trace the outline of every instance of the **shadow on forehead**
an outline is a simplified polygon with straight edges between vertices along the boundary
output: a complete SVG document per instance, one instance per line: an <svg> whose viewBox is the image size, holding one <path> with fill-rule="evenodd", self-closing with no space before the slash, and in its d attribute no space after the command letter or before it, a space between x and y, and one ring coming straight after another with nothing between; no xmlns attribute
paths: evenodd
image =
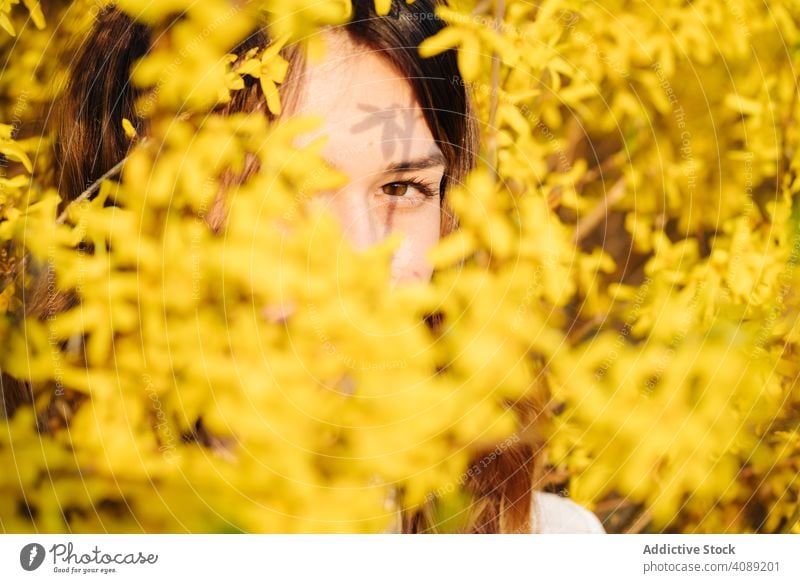
<svg viewBox="0 0 800 583"><path fill-rule="evenodd" d="M419 124L425 127L427 123L415 101L411 101L405 105L395 102L386 107L379 107L363 102L357 104L357 108L366 114L364 119L350 128L350 134L358 134L376 128L381 128L381 151L385 158L393 156L399 148L401 158L407 158L414 143L412 139Z"/></svg>

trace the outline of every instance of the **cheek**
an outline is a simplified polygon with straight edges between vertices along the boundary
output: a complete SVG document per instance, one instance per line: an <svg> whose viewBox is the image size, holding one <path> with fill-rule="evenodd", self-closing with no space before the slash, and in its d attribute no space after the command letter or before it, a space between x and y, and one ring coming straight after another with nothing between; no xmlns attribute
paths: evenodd
<svg viewBox="0 0 800 583"><path fill-rule="evenodd" d="M439 239L440 229L440 210L438 204L431 204L426 206L417 213L411 213L397 221L395 230L400 231L405 235L402 243L394 255L392 266L392 276L394 281L399 282L423 281L431 278L433 269L427 259L427 253L435 246Z"/></svg>

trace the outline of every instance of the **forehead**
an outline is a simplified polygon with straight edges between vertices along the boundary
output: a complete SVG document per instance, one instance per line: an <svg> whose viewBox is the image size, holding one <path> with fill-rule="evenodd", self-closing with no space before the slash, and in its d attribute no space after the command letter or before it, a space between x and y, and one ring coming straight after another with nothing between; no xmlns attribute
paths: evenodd
<svg viewBox="0 0 800 583"><path fill-rule="evenodd" d="M344 32L324 32L326 50L323 59L318 62L309 61L300 75L298 93L288 115L317 114L323 117L323 125L306 139L312 139L322 134L328 135L324 153L329 162L346 171L378 170L389 163L431 155L437 151L437 147L409 81L378 51L356 44Z"/></svg>

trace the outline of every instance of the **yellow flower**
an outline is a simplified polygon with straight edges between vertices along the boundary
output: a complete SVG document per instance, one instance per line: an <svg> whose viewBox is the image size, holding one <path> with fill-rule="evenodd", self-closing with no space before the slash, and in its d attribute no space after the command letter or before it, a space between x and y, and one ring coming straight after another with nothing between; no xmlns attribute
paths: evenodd
<svg viewBox="0 0 800 583"><path fill-rule="evenodd" d="M289 64L279 53L288 40L289 36L284 36L275 40L266 48L262 52L258 59L251 55L238 68L238 72L243 75L247 75L259 79L269 111L278 116L281 112L281 105L277 85L284 82L287 73Z"/></svg>

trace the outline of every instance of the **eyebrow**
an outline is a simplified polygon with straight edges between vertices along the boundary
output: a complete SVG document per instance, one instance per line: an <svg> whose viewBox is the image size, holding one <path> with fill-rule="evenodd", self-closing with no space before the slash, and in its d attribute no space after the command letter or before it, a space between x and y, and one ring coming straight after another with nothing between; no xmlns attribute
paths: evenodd
<svg viewBox="0 0 800 583"><path fill-rule="evenodd" d="M446 166L446 161L441 151L436 153L413 159L390 163L384 168L383 173L388 174L402 172L423 170L439 166Z"/></svg>

